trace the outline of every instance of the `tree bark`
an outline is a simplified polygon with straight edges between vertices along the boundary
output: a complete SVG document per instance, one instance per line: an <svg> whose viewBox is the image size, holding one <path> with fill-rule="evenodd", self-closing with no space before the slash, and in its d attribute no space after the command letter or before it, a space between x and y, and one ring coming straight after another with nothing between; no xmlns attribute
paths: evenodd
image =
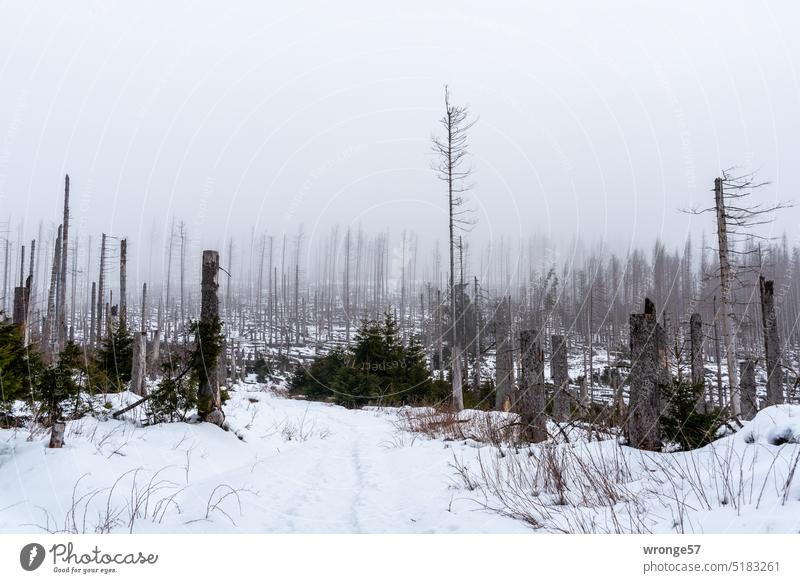
<svg viewBox="0 0 800 583"><path fill-rule="evenodd" d="M533 443L538 443L547 440L546 417L546 398L544 380L544 355L540 336L533 330L522 330L519 335L521 359L521 376L519 384L519 393L516 404L523 428L523 435Z"/></svg>
<svg viewBox="0 0 800 583"><path fill-rule="evenodd" d="M783 376L780 343L778 331L774 297L774 282L770 280L765 280L763 276L759 276L759 282L765 352L765 360L767 372L767 386L765 406L780 404L784 403L783 384Z"/></svg>
<svg viewBox="0 0 800 583"><path fill-rule="evenodd" d="M48 448L60 448L65 444L64 437L66 425L64 421L53 421L51 428L51 434L49 443Z"/></svg>
<svg viewBox="0 0 800 583"><path fill-rule="evenodd" d="M691 382L694 387L704 386L703 336L702 323L702 316L698 313L693 313L690 317L690 354ZM705 410L705 388L699 395L694 409L699 412Z"/></svg>
<svg viewBox="0 0 800 583"><path fill-rule="evenodd" d="M554 384L553 407L553 416L556 420L561 421L569 418L570 414L569 395L569 378L566 337L562 335L551 335L552 352L551 357L551 376Z"/></svg>
<svg viewBox="0 0 800 583"><path fill-rule="evenodd" d="M106 245L107 235L103 232L101 241L100 270L98 275L97 298L97 305L96 340L101 343L103 336L103 327L104 301L105 265Z"/></svg>
<svg viewBox="0 0 800 583"><path fill-rule="evenodd" d="M56 333L57 344L56 345L56 350L59 354L64 345L67 336L66 313L66 294L69 238L69 196L70 182L69 175L65 175L65 189L62 230L60 263L56 317L57 328Z"/></svg>
<svg viewBox="0 0 800 583"><path fill-rule="evenodd" d="M753 358L747 358L740 363L741 379L740 385L741 389L741 414L744 419L749 420L753 418L758 410L758 404L756 390L755 367L757 361Z"/></svg>
<svg viewBox="0 0 800 583"><path fill-rule="evenodd" d="M495 324L496 353L495 380L496 396L495 409L499 411L508 410L513 391L514 376L513 355L513 346L510 335L510 309L508 305L508 299L504 299L498 308Z"/></svg>
<svg viewBox="0 0 800 583"><path fill-rule="evenodd" d="M664 371L667 361L667 352L663 328L658 324L651 302L645 299L645 314L630 314L630 333L631 367L629 376L630 392L628 416L625 425L625 432L629 446L657 452L661 447L660 429L661 395L666 380Z"/></svg>
<svg viewBox="0 0 800 583"><path fill-rule="evenodd" d="M120 306L119 313L120 327L127 329L127 240L123 238L120 242Z"/></svg>
<svg viewBox="0 0 800 583"><path fill-rule="evenodd" d="M209 250L204 250L202 260L201 303L201 325L211 325L219 320L218 284L219 264L219 255L217 251ZM222 426L224 419L221 409L221 405L217 370L218 362L214 359L204 359L205 373L202 375L198 390L198 412L202 420Z"/></svg>
<svg viewBox="0 0 800 583"><path fill-rule="evenodd" d="M735 322L733 320L733 310L731 290L732 278L732 270L729 257L729 246L727 232L727 222L723 190L723 182L721 178L715 178L715 205L717 221L717 230L719 250L720 290L722 306L722 332L725 346L729 383L729 402L731 415L735 417L739 415L741 411L740 394L738 384L736 360L736 351L737 347Z"/></svg>

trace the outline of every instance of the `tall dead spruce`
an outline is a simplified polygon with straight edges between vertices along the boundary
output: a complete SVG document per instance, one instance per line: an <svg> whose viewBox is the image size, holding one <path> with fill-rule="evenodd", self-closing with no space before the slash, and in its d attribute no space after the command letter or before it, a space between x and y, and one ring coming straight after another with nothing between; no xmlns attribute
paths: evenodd
<svg viewBox="0 0 800 583"><path fill-rule="evenodd" d="M447 184L449 247L449 278L448 287L450 306L450 362L452 374L452 390L453 406L459 410L463 409L463 388L462 355L458 331L460 317L457 310L455 283L455 256L457 240L456 231L467 229L472 223L469 217L470 209L464 207L464 194L471 187L465 182L471 174L471 168L467 166L468 146L467 132L478 121L470 119L469 109L465 106L456 106L451 103L449 89L445 85L445 113L440 122L445 135L441 137L432 137L433 150L438 159L434 169L440 179Z"/></svg>
<svg viewBox="0 0 800 583"><path fill-rule="evenodd" d="M768 183L758 182L753 173L736 176L729 171L723 171L722 176L714 180L714 207L691 210L693 214L713 213L716 219L719 266L720 321L729 381L728 400L731 415L735 417L741 415L741 396L739 384L739 368L737 364L738 344L737 337L738 327L735 311L733 286L742 267L734 258L751 252L738 248L748 240L764 238L755 233L754 229L769 223L773 220L775 211L792 206L791 203L781 202L771 205L752 202L753 192Z"/></svg>

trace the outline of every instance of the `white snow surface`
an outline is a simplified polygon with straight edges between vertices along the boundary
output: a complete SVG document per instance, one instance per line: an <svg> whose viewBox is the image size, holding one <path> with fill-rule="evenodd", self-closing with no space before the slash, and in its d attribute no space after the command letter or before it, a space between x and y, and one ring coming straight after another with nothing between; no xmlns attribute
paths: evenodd
<svg viewBox="0 0 800 583"><path fill-rule="evenodd" d="M481 469L496 468L500 475L514 464L535 475L529 448L498 447L469 440L443 440L399 430L397 409L350 410L329 404L289 399L263 385L245 383L234 386L225 408L230 431L202 423L170 423L144 427L131 417L119 420L89 416L69 422L63 449L48 449L46 432L23 429L0 429L0 532L194 532L338 533L699 532L800 532L800 477L793 477L800 450L800 406L768 407L741 430L697 451L678 453L644 453L621 446L613 439L588 443L578 441L547 446L568 458L605 471L621 495L613 502L580 493L579 472L567 471L566 500L557 501L550 484L533 477L522 499L533 500L534 514L542 519L537 527L510 511L480 479ZM110 397L114 409L137 398L125 393ZM470 485L457 472L459 464L475 481ZM518 510L520 498L508 497ZM482 414L465 411L464 419ZM616 463L625 470L607 470Z"/></svg>

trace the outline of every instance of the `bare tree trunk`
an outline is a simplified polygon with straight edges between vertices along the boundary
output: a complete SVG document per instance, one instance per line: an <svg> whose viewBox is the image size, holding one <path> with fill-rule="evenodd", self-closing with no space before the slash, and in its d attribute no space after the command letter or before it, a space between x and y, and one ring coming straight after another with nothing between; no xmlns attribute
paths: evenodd
<svg viewBox="0 0 800 583"><path fill-rule="evenodd" d="M66 425L64 421L59 420L53 422L51 428L51 434L49 443L48 448L61 448L64 444L64 437Z"/></svg>
<svg viewBox="0 0 800 583"><path fill-rule="evenodd" d="M722 379L721 358L721 352L718 326L717 322L718 316L718 312L716 306L716 295L712 301L714 312L714 346L715 352L716 374L718 398L718 404L720 408L724 407L726 402Z"/></svg>
<svg viewBox="0 0 800 583"><path fill-rule="evenodd" d="M551 375L554 385L553 408L553 416L558 422L569 418L570 414L569 399L569 381L566 338L562 335L551 335L552 352L551 357Z"/></svg>
<svg viewBox="0 0 800 583"><path fill-rule="evenodd" d="M70 183L68 174L65 177L65 188L61 245L60 269L59 274L58 292L56 316L57 328L57 343L56 350L59 354L64 345L67 336L66 315L66 294L69 238L69 189Z"/></svg>
<svg viewBox="0 0 800 583"><path fill-rule="evenodd" d="M351 331L351 317L350 294L350 251L351 231L348 226L345 238L345 262L343 288L343 303L345 322L345 341L349 346Z"/></svg>
<svg viewBox="0 0 800 583"><path fill-rule="evenodd" d="M152 348L149 356L147 368L149 372L149 377L151 380L155 380L159 371L160 359L161 326L161 318L159 315L158 320L158 327L155 329L152 342ZM161 300L159 303L159 314L161 311Z"/></svg>
<svg viewBox="0 0 800 583"><path fill-rule="evenodd" d="M44 357L47 362L52 361L54 352L53 339L53 331L56 321L56 298L58 281L59 277L58 272L61 263L60 259L61 249L61 226L59 226L56 239L51 274L50 285L48 295L46 319L44 325L42 339Z"/></svg>
<svg viewBox="0 0 800 583"><path fill-rule="evenodd" d="M182 221L180 224L180 303L180 329L184 339L184 343L186 342L185 309L186 309L185 294L185 237L184 223Z"/></svg>
<svg viewBox="0 0 800 583"><path fill-rule="evenodd" d="M540 337L535 330L521 330L520 335L521 375L519 383L519 394L515 407L520 416L524 434L533 444L547 440L546 417L546 398L544 380L544 356Z"/></svg>
<svg viewBox="0 0 800 583"><path fill-rule="evenodd" d="M78 271L77 264L78 256L79 242L77 239L73 245L72 254L71 285L71 290L70 295L71 299L70 304L69 329L69 340L74 343L75 340L76 314L76 306L78 299L77 289Z"/></svg>
<svg viewBox="0 0 800 583"><path fill-rule="evenodd" d="M621 419L625 408L624 397L623 384L619 367L613 367L609 369L609 383L614 395L614 408Z"/></svg>
<svg viewBox="0 0 800 583"><path fill-rule="evenodd" d="M743 360L740 364L741 370L741 415L743 419L749 420L753 418L758 410L758 404L756 392L756 384L755 373L756 359L749 357Z"/></svg>
<svg viewBox="0 0 800 583"><path fill-rule="evenodd" d="M509 409L513 390L514 376L513 346L510 336L510 312L509 301L506 297L498 308L498 314L496 314L496 328L495 332L496 344L495 388L496 394L495 409L499 411Z"/></svg>
<svg viewBox="0 0 800 583"><path fill-rule="evenodd" d="M481 385L481 363L482 359L481 344L480 310L478 280L475 276L473 281L473 296L474 318L475 333L474 344L474 361L472 373L472 379L473 391L477 397L480 395Z"/></svg>
<svg viewBox="0 0 800 583"><path fill-rule="evenodd" d="M96 342L96 310L97 306L96 295L96 282L92 282L91 289L90 312L90 330L89 345L93 348Z"/></svg>
<svg viewBox="0 0 800 583"><path fill-rule="evenodd" d="M27 321L27 306L28 302L27 295L27 288L24 286L19 286L14 288L12 319L13 324L18 327L21 335L26 339Z"/></svg>
<svg viewBox="0 0 800 583"><path fill-rule="evenodd" d="M693 386L697 387L704 386L705 382L704 374L703 343L702 316L698 313L693 313L690 317L690 354L691 382ZM699 412L705 410L705 388L699 395L694 409Z"/></svg>
<svg viewBox="0 0 800 583"><path fill-rule="evenodd" d="M119 313L120 327L126 329L127 329L127 240L123 238L120 242L120 306Z"/></svg>
<svg viewBox="0 0 800 583"><path fill-rule="evenodd" d="M218 292L219 256L218 251L204 250L202 261L201 306L201 325L209 326L219 321L219 313ZM221 408L219 386L217 373L218 359L204 359L205 373L202 375L198 390L198 412L202 420L222 426L224 418Z"/></svg>
<svg viewBox="0 0 800 583"><path fill-rule="evenodd" d="M731 415L735 417L740 414L741 407L738 383L738 370L736 364L736 329L733 317L733 306L731 293L732 273L730 262L726 215L723 190L723 182L721 178L715 178L715 205L717 221L717 230L719 250L720 287L722 307L722 333L725 345L729 383L729 402Z"/></svg>
<svg viewBox="0 0 800 583"><path fill-rule="evenodd" d="M661 393L665 381L664 370L668 359L663 328L657 323L654 306L650 300L646 298L644 314L630 314L630 325L631 367L629 377L630 387L629 410L625 425L625 432L629 446L657 452L661 447L660 429Z"/></svg>
<svg viewBox="0 0 800 583"><path fill-rule="evenodd" d="M25 332L25 344L29 343L33 334L30 325L32 315L33 315L31 306L35 300L35 288L36 282L34 277L37 272L35 270L35 255L38 263L38 256L36 256L36 240L31 240L31 248L29 268L29 274L26 283L26 308L25 319L26 323Z"/></svg>
<svg viewBox="0 0 800 583"><path fill-rule="evenodd" d="M96 338L99 343L103 337L103 326L104 300L105 261L106 253L106 245L107 235L103 232L101 243L100 266L100 270L98 276L97 301L97 323Z"/></svg>
<svg viewBox="0 0 800 583"><path fill-rule="evenodd" d="M783 374L781 360L781 353L774 299L774 282L770 280L765 280L763 276L759 276L759 283L765 351L765 360L767 372L767 392L765 406L780 404L784 403L783 382Z"/></svg>
<svg viewBox="0 0 800 583"><path fill-rule="evenodd" d="M131 391L138 395L142 396L146 395L145 381L146 377L147 349L146 307L147 295L147 284L145 283L142 290L140 330L134 335L134 358L131 385Z"/></svg>

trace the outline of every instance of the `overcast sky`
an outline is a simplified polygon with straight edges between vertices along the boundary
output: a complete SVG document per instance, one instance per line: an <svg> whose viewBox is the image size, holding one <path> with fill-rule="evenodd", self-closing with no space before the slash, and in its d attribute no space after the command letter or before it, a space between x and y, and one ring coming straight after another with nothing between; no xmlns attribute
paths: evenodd
<svg viewBox="0 0 800 583"><path fill-rule="evenodd" d="M413 229L428 237L446 237L445 192L431 171L430 137L442 112L444 84L481 119L471 133L477 225L471 237L481 242L500 234L605 237L613 243L650 245L657 235L675 245L691 232L712 231L711 219L688 218L676 209L711 202L713 180L722 168L737 165L756 170L772 184L760 194L764 200L797 199L800 188L799 10L796 2L450 2L425 0L406 2L0 2L0 217L33 232L40 219L56 224L64 172L71 174L75 223L82 233L103 231L145 242L173 215L183 219L203 245L217 245L233 233L296 231L300 222L313 240L334 224L362 224L371 229ZM800 208L782 213L775 227L795 238Z"/></svg>

